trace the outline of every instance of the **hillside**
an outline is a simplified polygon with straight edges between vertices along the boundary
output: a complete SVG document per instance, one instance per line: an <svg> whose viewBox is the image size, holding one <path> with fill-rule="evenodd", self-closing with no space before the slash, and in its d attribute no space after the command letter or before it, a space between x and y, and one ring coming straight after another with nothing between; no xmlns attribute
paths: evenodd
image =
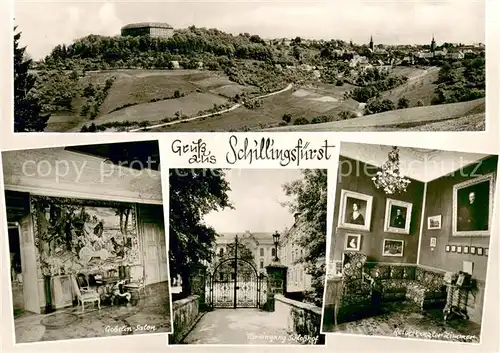
<svg viewBox="0 0 500 353"><path fill-rule="evenodd" d="M147 120L158 121L166 117L172 117L178 112L182 115L191 115L214 107L214 105L225 104L236 94L249 93L257 91L255 87L240 85L230 81L224 74L210 71L190 70L108 70L110 71L87 72L86 76L81 79L80 85L83 87L89 84L100 85L111 77L116 78L100 108L98 116L93 119L79 115L85 100L79 96L72 101L72 112L57 112L52 114L45 131L53 132L60 131L80 131L82 126L91 122L98 124L114 122L122 122L126 120L141 122ZM178 95L176 99L176 90Z"/></svg>
<svg viewBox="0 0 500 353"><path fill-rule="evenodd" d="M392 100L396 105L399 99L404 97L409 100L409 107L416 107L419 101L420 101L423 106L431 105L432 98L435 96L435 91L438 85L436 83L439 72L439 68L435 67L430 68L416 73L414 69L413 72L404 71L400 71L402 75L409 77L409 81L400 86L388 91L382 93L380 98Z"/></svg>
<svg viewBox="0 0 500 353"><path fill-rule="evenodd" d="M326 123L301 126L286 126L267 129L264 131L304 131L308 132L321 131L381 131L402 130L439 122L439 124L434 126L439 128L443 131L447 131L448 127L454 124L451 122L455 119L474 115L473 119L477 120L479 115L485 119L485 114L477 111L484 111L485 99L483 98L477 100L465 102L423 107L417 107L397 110L346 120ZM445 123L448 121L449 125Z"/></svg>

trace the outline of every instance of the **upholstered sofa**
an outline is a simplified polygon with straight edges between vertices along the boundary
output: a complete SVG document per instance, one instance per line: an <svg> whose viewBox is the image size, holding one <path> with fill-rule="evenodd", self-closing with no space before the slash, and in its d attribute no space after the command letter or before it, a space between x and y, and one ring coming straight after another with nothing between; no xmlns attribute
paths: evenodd
<svg viewBox="0 0 500 353"><path fill-rule="evenodd" d="M408 300L413 302L422 310L432 307L441 306L446 303L446 287L444 284L444 271L440 271L426 268L415 264L391 264L365 263L365 271L371 280L373 291L380 293L381 302L402 301Z"/></svg>
<svg viewBox="0 0 500 353"><path fill-rule="evenodd" d="M336 319L338 323L353 321L376 315L381 312L381 304L398 301L409 301L414 303L422 310L432 307L444 306L446 302L446 288L444 284L444 271L440 271L423 267L415 264L394 264L367 262L366 254L355 252L343 252L343 274L341 291L338 303ZM325 315L329 318L323 322L329 327L334 319L334 308L328 300L325 304ZM326 291L333 290L327 282ZM327 292L326 297L329 297Z"/></svg>

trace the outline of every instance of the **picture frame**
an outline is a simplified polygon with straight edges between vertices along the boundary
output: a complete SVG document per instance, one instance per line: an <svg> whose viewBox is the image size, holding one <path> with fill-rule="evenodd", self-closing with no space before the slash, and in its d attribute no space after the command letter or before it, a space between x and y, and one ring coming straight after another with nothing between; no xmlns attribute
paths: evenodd
<svg viewBox="0 0 500 353"><path fill-rule="evenodd" d="M462 246L457 246L456 251L458 253L462 253Z"/></svg>
<svg viewBox="0 0 500 353"><path fill-rule="evenodd" d="M463 253L465 254L469 254L469 246L464 246L463 249Z"/></svg>
<svg viewBox="0 0 500 353"><path fill-rule="evenodd" d="M452 236L490 236L491 224L493 208L494 187L495 181L495 173L490 173L453 185L452 226ZM484 212L485 208L488 212Z"/></svg>
<svg viewBox="0 0 500 353"><path fill-rule="evenodd" d="M435 216L429 216L427 219L427 226L428 230L437 230L441 229L442 219L442 215L437 215Z"/></svg>
<svg viewBox="0 0 500 353"><path fill-rule="evenodd" d="M345 235L345 239L344 250L351 251L359 251L361 248L361 234L354 234L346 233Z"/></svg>
<svg viewBox="0 0 500 353"><path fill-rule="evenodd" d="M483 256L484 252L484 249L482 247L478 247L476 248L477 250L477 255L479 256Z"/></svg>
<svg viewBox="0 0 500 353"><path fill-rule="evenodd" d="M384 239L383 243L382 256L395 257L403 257L404 249L404 241L402 240L390 239Z"/></svg>
<svg viewBox="0 0 500 353"><path fill-rule="evenodd" d="M451 249L450 245L446 245L445 248L445 250L446 252L450 252L451 250Z"/></svg>
<svg viewBox="0 0 500 353"><path fill-rule="evenodd" d="M435 237L431 237L430 240L430 247L436 247L437 243L437 238Z"/></svg>
<svg viewBox="0 0 500 353"><path fill-rule="evenodd" d="M476 253L476 247L474 246L470 246L470 254L471 254L475 255Z"/></svg>
<svg viewBox="0 0 500 353"><path fill-rule="evenodd" d="M456 245L452 245L451 248L451 252L456 252Z"/></svg>
<svg viewBox="0 0 500 353"><path fill-rule="evenodd" d="M373 200L373 196L372 196L343 189L341 191L339 206L339 212L338 227L340 228L370 231Z"/></svg>
<svg viewBox="0 0 500 353"><path fill-rule="evenodd" d="M388 198L386 201L385 219L384 226L384 232L403 234L409 234L410 230L412 211L412 203L407 202Z"/></svg>

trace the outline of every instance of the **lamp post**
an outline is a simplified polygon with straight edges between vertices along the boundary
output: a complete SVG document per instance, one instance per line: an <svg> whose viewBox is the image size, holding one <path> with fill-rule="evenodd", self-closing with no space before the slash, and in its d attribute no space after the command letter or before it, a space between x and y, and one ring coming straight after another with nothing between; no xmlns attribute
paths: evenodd
<svg viewBox="0 0 500 353"><path fill-rule="evenodd" d="M280 235L276 230L275 233L271 236L273 236L273 240L275 247L275 256L274 261L278 262L279 261L278 254L278 247L280 236Z"/></svg>

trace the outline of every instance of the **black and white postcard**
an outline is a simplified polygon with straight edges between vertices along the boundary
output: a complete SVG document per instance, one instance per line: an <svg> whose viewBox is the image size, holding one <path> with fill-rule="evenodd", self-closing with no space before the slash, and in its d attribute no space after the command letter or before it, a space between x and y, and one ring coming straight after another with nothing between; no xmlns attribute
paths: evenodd
<svg viewBox="0 0 500 353"><path fill-rule="evenodd" d="M292 2L276 1L254 2L167 1L159 2L34 2L16 1L14 31L15 113L13 119L15 132L84 132L145 131L152 132L297 131L485 131L486 66L485 62L485 1L358 1Z"/></svg>
<svg viewBox="0 0 500 353"><path fill-rule="evenodd" d="M14 321L16 343L22 343L156 333L171 333L171 316L167 254L161 183L158 141L139 141L137 142L6 151L2 155L10 263L10 286L12 301L10 316Z"/></svg>
<svg viewBox="0 0 500 353"><path fill-rule="evenodd" d="M327 191L327 171L322 169L287 170L269 169L170 169L170 232L169 237L170 274L173 278L172 285L174 331L169 338L169 344L217 344L268 345L273 344L316 345L325 343L324 335L320 334L321 313L325 270Z"/></svg>

